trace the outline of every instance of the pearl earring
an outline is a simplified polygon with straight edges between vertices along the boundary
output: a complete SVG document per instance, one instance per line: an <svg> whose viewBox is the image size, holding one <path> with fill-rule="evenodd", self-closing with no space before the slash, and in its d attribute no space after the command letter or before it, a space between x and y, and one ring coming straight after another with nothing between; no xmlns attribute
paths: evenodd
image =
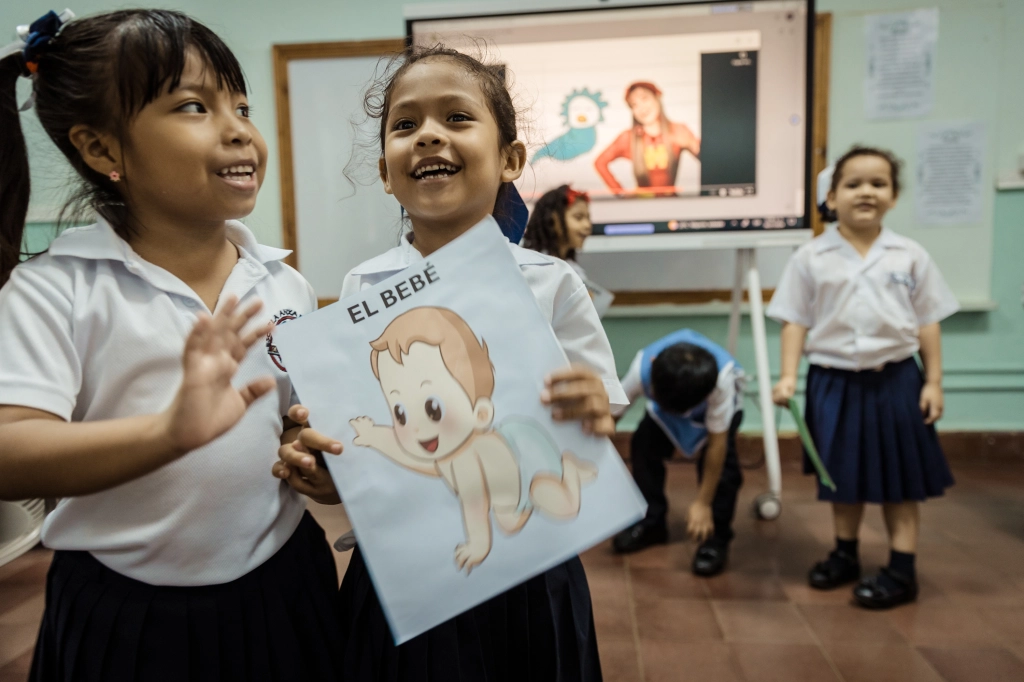
<svg viewBox="0 0 1024 682"><path fill-rule="evenodd" d="M109 175L110 180L115 183L119 182L121 178L120 179L120 175L116 170L110 172Z"/></svg>

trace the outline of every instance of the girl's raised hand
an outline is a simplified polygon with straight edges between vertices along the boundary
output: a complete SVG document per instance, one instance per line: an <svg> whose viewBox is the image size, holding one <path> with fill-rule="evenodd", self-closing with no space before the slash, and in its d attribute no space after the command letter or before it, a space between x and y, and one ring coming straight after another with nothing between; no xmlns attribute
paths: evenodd
<svg viewBox="0 0 1024 682"><path fill-rule="evenodd" d="M557 421L581 420L584 432L610 437L615 431L615 421L611 414L609 400L604 384L599 375L590 368L576 365L558 370L549 375L545 381L546 388L541 395L542 403L551 406L553 419Z"/></svg>
<svg viewBox="0 0 1024 682"><path fill-rule="evenodd" d="M789 399L795 395L796 391L796 377L782 377L772 389L772 399L775 404L782 407L787 407Z"/></svg>
<svg viewBox="0 0 1024 682"><path fill-rule="evenodd" d="M333 505L341 502L339 494L320 454L326 452L336 455L342 453L342 444L308 427L309 410L300 405L292 405L287 416L301 428L292 440L283 443L279 449L279 461L274 464L272 471L274 476L285 481L298 492L321 504Z"/></svg>
<svg viewBox="0 0 1024 682"><path fill-rule="evenodd" d="M182 362L184 371L183 380L174 401L164 414L167 431L174 449L183 453L203 446L226 432L236 424L255 400L274 389L276 381L269 376L259 378L238 390L231 383L243 358L251 346L271 330L269 323L243 333L243 329L262 307L262 302L255 300L239 311L237 298L231 295L213 316L200 315L186 341Z"/></svg>

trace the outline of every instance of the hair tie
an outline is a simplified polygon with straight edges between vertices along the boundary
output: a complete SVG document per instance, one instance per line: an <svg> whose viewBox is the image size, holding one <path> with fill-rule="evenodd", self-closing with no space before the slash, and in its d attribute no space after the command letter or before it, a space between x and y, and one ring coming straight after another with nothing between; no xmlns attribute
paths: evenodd
<svg viewBox="0 0 1024 682"><path fill-rule="evenodd" d="M18 39L12 43L0 49L0 61L21 51L24 67L23 75L34 79L38 70L38 62L39 58L49 44L67 22L74 18L74 14L69 8L58 14L52 10L29 25L22 25L17 27L16 32ZM35 101L35 93L33 87L33 93L25 103L18 110L23 111L31 108Z"/></svg>
<svg viewBox="0 0 1024 682"><path fill-rule="evenodd" d="M566 193L567 204L570 205L581 199L589 204L590 199L588 193L584 191L577 191L568 186Z"/></svg>

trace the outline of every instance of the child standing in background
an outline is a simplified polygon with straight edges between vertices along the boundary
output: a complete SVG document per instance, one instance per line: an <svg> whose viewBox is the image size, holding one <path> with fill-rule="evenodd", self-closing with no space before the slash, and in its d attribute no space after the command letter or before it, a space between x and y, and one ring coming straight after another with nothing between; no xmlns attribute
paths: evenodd
<svg viewBox="0 0 1024 682"><path fill-rule="evenodd" d="M795 393L800 354L806 353L810 363L806 388L806 416L811 435L838 490L834 492L819 483L818 498L832 502L837 545L826 560L815 565L808 576L812 588L831 589L857 580L861 575L857 537L865 503L881 503L891 545L890 563L878 574L861 580L853 592L858 603L869 608L887 608L915 600L918 592L915 567L920 501L940 495L953 481L933 424L943 414L940 321L958 310L958 304L926 251L918 244L883 227L883 216L897 202L900 162L889 151L855 146L836 162L827 201L839 223L798 250L789 261L766 314L783 323L781 377L773 391L775 402L784 406ZM919 352L924 369L923 375L913 356Z"/></svg>
<svg viewBox="0 0 1024 682"><path fill-rule="evenodd" d="M282 416L292 401L291 381L262 346L274 322L317 309L310 284L280 260L289 252L260 245L239 219L251 213L266 169L267 147L250 117L241 65L218 36L180 12L126 9L67 22L52 12L33 24L24 46L0 61L0 362L0 499L61 498L42 526L43 543L55 550L47 578L45 606L31 670L32 682L189 680L340 681L339 624L335 603L337 574L330 546L299 495L267 475L282 441L289 438ZM80 194L98 222L61 233L47 251L18 265L29 198L29 166L16 101L17 80L32 73L36 111L43 128L82 179Z"/></svg>
<svg viewBox="0 0 1024 682"><path fill-rule="evenodd" d="M569 185L563 185L545 193L536 203L530 216L521 246L564 260L585 280L585 273L576 260L576 254L592 231L589 207L589 198L586 193L573 190Z"/></svg>
<svg viewBox="0 0 1024 682"><path fill-rule="evenodd" d="M397 197L414 228L401 245L354 268L344 279L341 298L349 297L409 267L479 225L499 230L493 216L527 162L525 145L517 139L516 113L501 70L456 51L438 46L409 49L367 96L368 112L380 120L380 174L387 192ZM582 563L577 556L396 647L362 554L357 546L339 592L345 631L341 642L347 679L356 682L553 682L565 680L596 682L602 679L589 589ZM573 366L553 373L539 399L551 405L556 421L581 421L585 431L608 436L615 430L609 404L624 405L627 401L616 376L611 348L583 282L563 260L508 244L566 356ZM340 453L340 444L306 428L296 442L283 446L274 473L314 499L337 502L337 493L325 467L317 465L313 450ZM306 409L295 405L290 414L299 422L309 417ZM516 334L515 320L509 320L508 334Z"/></svg>

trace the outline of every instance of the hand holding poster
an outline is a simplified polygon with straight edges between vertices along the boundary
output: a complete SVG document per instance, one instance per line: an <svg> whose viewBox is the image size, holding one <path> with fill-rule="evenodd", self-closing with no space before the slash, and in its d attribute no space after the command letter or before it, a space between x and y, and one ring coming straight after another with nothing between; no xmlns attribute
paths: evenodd
<svg viewBox="0 0 1024 682"><path fill-rule="evenodd" d="M610 441L583 434L578 423L555 423L540 399L546 374L566 364L565 357L494 221L486 221L428 258L356 295L278 329L275 342L314 428L344 443L345 451L327 462L354 528L396 642L401 643L582 551L643 516L644 503Z"/></svg>

